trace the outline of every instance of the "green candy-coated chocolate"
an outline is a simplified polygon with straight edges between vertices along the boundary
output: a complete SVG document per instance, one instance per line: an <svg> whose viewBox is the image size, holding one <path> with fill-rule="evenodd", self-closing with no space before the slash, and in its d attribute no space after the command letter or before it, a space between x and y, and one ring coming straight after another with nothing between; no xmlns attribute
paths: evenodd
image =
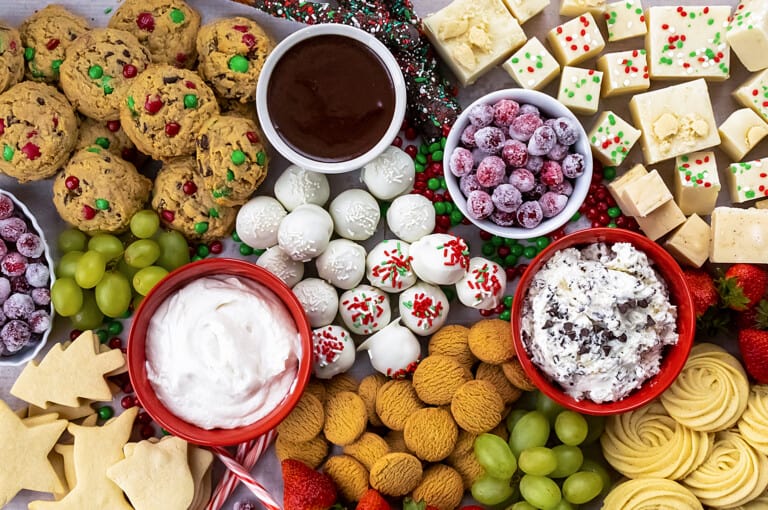
<svg viewBox="0 0 768 510"><path fill-rule="evenodd" d="M244 256L248 256L253 254L253 248L244 243L239 245L239 253Z"/></svg>
<svg viewBox="0 0 768 510"><path fill-rule="evenodd" d="M109 148L111 144L108 138L104 137L98 137L95 141L94 143L104 149L109 149Z"/></svg>
<svg viewBox="0 0 768 510"><path fill-rule="evenodd" d="M528 246L524 248L523 252L523 256L528 259L532 259L536 256L537 252L537 250L535 246Z"/></svg>
<svg viewBox="0 0 768 510"><path fill-rule="evenodd" d="M236 231L233 231L231 235L232 239L236 242L241 242L241 240L239 236Z"/></svg>
<svg viewBox="0 0 768 510"><path fill-rule="evenodd" d="M240 150L234 150L231 154L230 158L233 164L238 165L238 166L243 164L246 160L246 156L244 152Z"/></svg>
<svg viewBox="0 0 768 510"><path fill-rule="evenodd" d="M210 250L208 246L204 244L200 244L197 248L196 252L198 256L202 257L206 257L210 254Z"/></svg>
<svg viewBox="0 0 768 510"><path fill-rule="evenodd" d="M36 52L34 48L30 47L26 47L24 51L24 58L26 61L30 61L34 59Z"/></svg>
<svg viewBox="0 0 768 510"><path fill-rule="evenodd" d="M430 178L427 183L427 186L429 189L434 191L439 189L440 187L440 183L439 179L435 178Z"/></svg>
<svg viewBox="0 0 768 510"><path fill-rule="evenodd" d="M248 60L244 57L240 55L236 55L231 57L228 64L229 69L235 72L239 73L243 73L247 72L249 68L249 64Z"/></svg>
<svg viewBox="0 0 768 510"><path fill-rule="evenodd" d="M228 169L226 173L226 180L231 182L232 181L235 179L234 172L230 169Z"/></svg>
<svg viewBox="0 0 768 510"><path fill-rule="evenodd" d="M433 161L437 162L443 160L444 154L442 150L439 150L432 153L432 157Z"/></svg>
<svg viewBox="0 0 768 510"><path fill-rule="evenodd" d="M504 266L507 267L511 267L516 265L518 261L519 257L516 255L510 253L510 254L505 257L504 260Z"/></svg>
<svg viewBox="0 0 768 510"><path fill-rule="evenodd" d="M514 255L519 257L519 256L523 255L524 249L523 245L522 245L518 243L510 247L510 253Z"/></svg>
<svg viewBox="0 0 768 510"><path fill-rule="evenodd" d="M96 199L95 204L96 208L99 210L108 210L110 206L109 201L105 199Z"/></svg>
<svg viewBox="0 0 768 510"><path fill-rule="evenodd" d="M3 149L3 159L6 161L11 161L13 158L15 151L11 146L6 144Z"/></svg>
<svg viewBox="0 0 768 510"><path fill-rule="evenodd" d="M178 24L180 24L184 22L185 18L184 12L179 9L173 9L169 14L169 16L173 23Z"/></svg>
<svg viewBox="0 0 768 510"><path fill-rule="evenodd" d="M100 420L104 421L108 420L114 416L114 410L109 406L103 406L98 409L97 413Z"/></svg>
<svg viewBox="0 0 768 510"><path fill-rule="evenodd" d="M604 167L603 170L603 178L608 181L612 181L616 176L616 168L614 167Z"/></svg>
<svg viewBox="0 0 768 510"><path fill-rule="evenodd" d="M491 256L492 255L496 252L496 248L489 242L484 242L481 249L483 255L487 256Z"/></svg>
<svg viewBox="0 0 768 510"><path fill-rule="evenodd" d="M608 216L611 218L616 218L620 216L621 215L621 211L619 207L610 207L607 211Z"/></svg>
<svg viewBox="0 0 768 510"><path fill-rule="evenodd" d="M535 242L536 248L540 251L550 244L550 239L544 236L541 237L537 238Z"/></svg>
<svg viewBox="0 0 768 510"><path fill-rule="evenodd" d="M464 218L463 214L458 209L454 209L450 214L451 224L455 226L462 222Z"/></svg>
<svg viewBox="0 0 768 510"><path fill-rule="evenodd" d="M194 231L198 234L203 234L207 232L209 228L209 223L207 222L199 222L194 225Z"/></svg>
<svg viewBox="0 0 768 510"><path fill-rule="evenodd" d="M438 202L434 203L434 208L437 215L444 215L446 212L446 204L443 202Z"/></svg>
<svg viewBox="0 0 768 510"><path fill-rule="evenodd" d="M119 335L123 330L123 326L121 322L117 321L110 321L107 326L107 330L110 335L113 336Z"/></svg>
<svg viewBox="0 0 768 510"><path fill-rule="evenodd" d="M491 238L490 242L491 242L493 246L498 247L503 245L504 243L504 238L495 235Z"/></svg>
<svg viewBox="0 0 768 510"><path fill-rule="evenodd" d="M511 313L509 310L505 310L499 315L499 319L503 320L504 321L510 321L511 319Z"/></svg>
<svg viewBox="0 0 768 510"><path fill-rule="evenodd" d="M511 308L513 303L513 299L514 299L512 295L508 295L503 298L503 303L506 308Z"/></svg>
<svg viewBox="0 0 768 510"><path fill-rule="evenodd" d="M96 79L100 79L103 75L103 69L101 66L97 65L92 65L88 70L88 74L90 78L96 80Z"/></svg>
<svg viewBox="0 0 768 510"><path fill-rule="evenodd" d="M108 333L106 330L100 329L96 331L96 335L99 340L99 342L103 344L107 342L108 338Z"/></svg>
<svg viewBox="0 0 768 510"><path fill-rule="evenodd" d="M186 94L185 96L184 94L183 102L186 109L192 109L197 108L198 104L198 99L197 95L193 94Z"/></svg>
<svg viewBox="0 0 768 510"><path fill-rule="evenodd" d="M263 166L265 164L266 160L266 155L263 151L259 151L256 156L256 161L259 166Z"/></svg>
<svg viewBox="0 0 768 510"><path fill-rule="evenodd" d="M63 61L61 59L57 59L52 61L51 66L52 70L57 74Z"/></svg>

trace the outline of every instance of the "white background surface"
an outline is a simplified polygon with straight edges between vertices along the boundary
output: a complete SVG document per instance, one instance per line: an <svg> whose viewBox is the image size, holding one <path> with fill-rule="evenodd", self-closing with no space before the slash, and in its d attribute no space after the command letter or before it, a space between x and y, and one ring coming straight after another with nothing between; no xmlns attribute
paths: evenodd
<svg viewBox="0 0 768 510"><path fill-rule="evenodd" d="M29 207L43 226L49 241L54 247L57 234L64 226L51 204L51 181L21 185L4 176L0 176L0 187L12 192ZM224 16L243 15L251 17L262 23L277 40L302 26L295 23L274 19L251 8L226 0L186 0L202 12L204 23ZM740 108L730 96L731 92L747 78L748 74L732 52L731 59L731 80L719 83L708 83L718 125L735 109ZM514 81L499 67L483 77L474 85L460 92L460 101L465 105L484 94L502 88L515 87ZM59 3L88 18L93 26L104 26L109 16L103 12L108 8L116 9L120 2L116 0L60 0ZM0 18L16 27L36 9L48 3L42 0L0 0ZM558 15L559 0L551 0L552 4L542 13L523 25L526 34L544 41L548 30L566 20ZM256 469L256 475L280 500L282 491L279 463L270 450ZM15 406L19 402L9 395L9 389L21 368L0 367L0 397ZM690 5L736 5L736 0L711 0L707 1L683 0L676 2L665 0L644 0L644 6L673 4ZM629 96L620 97L601 101L601 110L611 109L626 120L631 121L627 107ZM273 181L288 164L272 153L269 178L258 192L271 195ZM332 188L337 193L348 187L363 187L354 173L331 178ZM414 0L417 13L423 16L448 4L450 0ZM451 316L454 322L472 323L480 317L476 312L463 309L457 303ZM605 51L618 51L643 47L643 38L635 38L617 43L608 43ZM58 318L50 342L65 340L70 327L67 320ZM6 507L12 510L26 509L26 502L41 496L24 492ZM479 254L480 244L475 231L465 227L457 232L466 234L475 255ZM360 356L353 372L359 377L372 370L366 356ZM764 141L748 155L748 160L768 156L768 139ZM643 159L638 145L631 153L627 161L620 171ZM655 166L667 179L671 174L674 161L667 161ZM718 165L722 172L730 161L719 150L717 154ZM556 96L558 80L554 80L544 91ZM581 117L586 130L591 128L596 117ZM382 222L376 240L384 238L386 224ZM726 191L722 190L719 203L727 203ZM581 64L580 67L594 67L594 59ZM652 88L656 89L669 84L656 82ZM241 489L233 500L246 495ZM599 20L605 37L604 21ZM509 293L513 291L513 284L509 284ZM231 508L231 503L223 508Z"/></svg>

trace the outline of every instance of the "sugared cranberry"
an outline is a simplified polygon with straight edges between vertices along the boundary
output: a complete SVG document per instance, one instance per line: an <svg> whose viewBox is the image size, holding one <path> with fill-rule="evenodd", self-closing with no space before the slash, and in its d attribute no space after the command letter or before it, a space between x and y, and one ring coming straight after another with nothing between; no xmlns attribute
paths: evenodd
<svg viewBox="0 0 768 510"><path fill-rule="evenodd" d="M520 191L514 186L510 184L501 184L494 189L491 197L494 205L498 209L504 212L515 212L522 203L522 197Z"/></svg>
<svg viewBox="0 0 768 510"><path fill-rule="evenodd" d="M519 191L524 192L532 190L536 183L536 179L533 173L525 168L519 168L512 171L508 179L509 184L515 186Z"/></svg>
<svg viewBox="0 0 768 510"><path fill-rule="evenodd" d="M30 294L35 304L39 306L48 306L50 303L50 291L47 287L33 288Z"/></svg>
<svg viewBox="0 0 768 510"><path fill-rule="evenodd" d="M528 154L527 147L522 141L511 139L510 140L506 140L502 148L501 157L508 166L517 168L518 167L524 167L528 159Z"/></svg>
<svg viewBox="0 0 768 510"><path fill-rule="evenodd" d="M18 320L10 320L0 331L0 340L2 340L6 352L11 353L17 352L23 348L29 340L32 335L28 326L25 322Z"/></svg>
<svg viewBox="0 0 768 510"><path fill-rule="evenodd" d="M477 180L480 185L488 188L496 186L502 183L505 177L506 171L506 167L504 161L500 158L496 156L487 156L479 163L476 174Z"/></svg>
<svg viewBox="0 0 768 510"><path fill-rule="evenodd" d="M0 193L0 220L9 218L13 213L15 208L12 200L6 195Z"/></svg>
<svg viewBox="0 0 768 510"><path fill-rule="evenodd" d="M511 125L514 119L519 114L519 104L513 100L506 99L502 99L494 105L494 116L493 123L499 127L506 128Z"/></svg>
<svg viewBox="0 0 768 510"><path fill-rule="evenodd" d="M30 295L19 293L15 293L8 297L8 298L3 304L3 312L8 319L27 319L35 309L34 303Z"/></svg>
<svg viewBox="0 0 768 510"><path fill-rule="evenodd" d="M538 202L541 208L543 216L546 218L550 218L555 216L561 212L566 206L568 199L566 195L559 194L549 191L542 195Z"/></svg>
<svg viewBox="0 0 768 510"><path fill-rule="evenodd" d="M467 213L473 218L479 220L484 219L490 216L495 208L491 197L487 192L480 190L470 192L467 198Z"/></svg>
<svg viewBox="0 0 768 510"><path fill-rule="evenodd" d="M26 278L26 271L24 275L14 276L10 277L11 289L13 293L20 293L27 294L31 291L32 287Z"/></svg>
<svg viewBox="0 0 768 510"><path fill-rule="evenodd" d="M568 146L573 145L578 139L578 130L574 121L566 117L561 117L556 119L552 126L553 129L556 134L558 143Z"/></svg>
<svg viewBox="0 0 768 510"><path fill-rule="evenodd" d="M546 186L554 186L563 182L564 177L561 165L554 161L548 160L545 161L539 176L542 184Z"/></svg>
<svg viewBox="0 0 768 510"><path fill-rule="evenodd" d="M516 212L509 213L496 209L491 216L490 219L492 222L502 227L508 227L516 225Z"/></svg>
<svg viewBox="0 0 768 510"><path fill-rule="evenodd" d="M500 128L489 126L477 130L474 137L475 144L479 149L488 154L498 154L501 150L505 140L506 139L503 131Z"/></svg>
<svg viewBox="0 0 768 510"><path fill-rule="evenodd" d="M65 180L65 186L68 190L73 191L77 189L78 188L80 183L78 178L75 176L68 176Z"/></svg>
<svg viewBox="0 0 768 510"><path fill-rule="evenodd" d="M5 276L20 276L25 273L27 266L27 258L16 252L9 252L2 260L0 263L0 268Z"/></svg>
<svg viewBox="0 0 768 510"><path fill-rule="evenodd" d="M472 153L468 149L461 147L457 147L451 154L449 158L449 170L457 177L461 177L471 172L474 166L474 159Z"/></svg>
<svg viewBox="0 0 768 510"><path fill-rule="evenodd" d="M584 171L584 156L578 153L573 153L567 155L563 160L561 166L563 174L569 178L576 178L582 175Z"/></svg>
<svg viewBox="0 0 768 510"><path fill-rule="evenodd" d="M478 129L478 128L471 124L470 124L461 132L460 140L463 145L468 148L472 148L476 146L475 141L475 135Z"/></svg>
<svg viewBox="0 0 768 510"><path fill-rule="evenodd" d="M534 155L543 156L549 153L554 147L556 143L556 136L551 127L542 125L535 130L528 142L528 150L529 154Z"/></svg>
<svg viewBox="0 0 768 510"><path fill-rule="evenodd" d="M480 185L477 179L476 174L470 173L460 178L459 183L460 189L465 196L468 196L472 191L485 189Z"/></svg>
<svg viewBox="0 0 768 510"><path fill-rule="evenodd" d="M521 204L516 213L518 223L525 228L534 228L542 221L543 215L540 205L537 201L528 201Z"/></svg>
<svg viewBox="0 0 768 510"><path fill-rule="evenodd" d="M488 104L482 104L482 103L474 106L467 111L467 118L472 125L478 128L489 126L494 120L494 107Z"/></svg>
<svg viewBox="0 0 768 510"><path fill-rule="evenodd" d="M44 246L40 237L34 234L28 232L20 235L16 243L16 247L19 253L29 258L36 258L41 256L44 250Z"/></svg>
<svg viewBox="0 0 768 510"><path fill-rule="evenodd" d="M525 142L528 142L535 131L543 125L543 121L538 115L531 113L525 113L517 116L509 127L509 133L512 138Z"/></svg>
<svg viewBox="0 0 768 510"><path fill-rule="evenodd" d="M42 310L38 310L31 313L28 319L28 324L32 333L41 334L45 333L49 329L51 325L51 319L49 315L46 311Z"/></svg>

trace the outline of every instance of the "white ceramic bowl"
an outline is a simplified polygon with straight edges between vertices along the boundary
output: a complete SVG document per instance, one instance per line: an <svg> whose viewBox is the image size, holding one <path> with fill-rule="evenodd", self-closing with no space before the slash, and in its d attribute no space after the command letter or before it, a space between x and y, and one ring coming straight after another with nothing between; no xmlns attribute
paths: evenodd
<svg viewBox="0 0 768 510"><path fill-rule="evenodd" d="M338 24L322 24L307 27L295 32L281 41L270 54L264 63L257 86L256 97L257 114L264 134L275 149L290 162L303 168L326 174L343 173L361 168L383 152L392 142L399 131L403 121L407 102L405 81L399 66L391 52L378 40L367 32L350 26ZM395 104L394 113L390 124L382 139L367 152L353 159L337 162L318 161L307 157L293 150L275 130L270 114L267 101L267 94L270 78L277 63L288 50L300 42L307 39L324 35L339 35L359 41L374 52L385 65L392 80L395 96Z"/></svg>
<svg viewBox="0 0 768 510"><path fill-rule="evenodd" d="M53 328L55 315L52 301L47 308L51 318L51 325L36 344L30 344L26 346L19 351L10 356L0 356L0 367L5 366L17 366L22 365L35 358L45 345ZM10 197L14 204L14 207L23 213L25 217L32 226L43 243L44 247L44 251L43 255L50 271L49 289L52 287L55 280L55 268L48 243L43 230L40 226L35 217L25 205L11 193L4 190L0 189L0 194Z"/></svg>
<svg viewBox="0 0 768 510"><path fill-rule="evenodd" d="M463 111L449 133L444 151L444 175L448 190L455 204L466 218L480 228L490 233L501 237L515 239L527 239L541 236L555 231L567 222L576 213L586 197L591 183L593 168L593 160L588 138L580 122L570 110L554 98L541 92L523 89L505 89L488 94L478 99ZM556 216L543 220L538 226L529 229L518 227L502 227L489 220L476 220L469 215L467 209L467 200L459 188L459 180L449 169L448 161L455 148L459 146L461 133L469 123L468 113L476 104L493 104L503 99L510 99L522 104L530 104L538 107L542 115L548 118L567 117L574 121L580 136L574 147L575 151L583 155L585 169L584 174L574 180L573 191L564 209Z"/></svg>

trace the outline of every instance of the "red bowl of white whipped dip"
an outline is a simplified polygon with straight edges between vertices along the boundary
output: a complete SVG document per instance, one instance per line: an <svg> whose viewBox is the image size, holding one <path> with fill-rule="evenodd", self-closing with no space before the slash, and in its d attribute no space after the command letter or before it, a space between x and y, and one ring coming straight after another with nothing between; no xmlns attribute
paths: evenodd
<svg viewBox="0 0 768 510"><path fill-rule="evenodd" d="M195 444L216 446L236 444L255 438L276 427L297 403L308 381L312 364L311 330L303 308L287 286L265 269L245 261L221 258L204 260L184 266L171 273L148 294L137 311L130 333L128 357L131 382L143 407L167 431Z"/></svg>

